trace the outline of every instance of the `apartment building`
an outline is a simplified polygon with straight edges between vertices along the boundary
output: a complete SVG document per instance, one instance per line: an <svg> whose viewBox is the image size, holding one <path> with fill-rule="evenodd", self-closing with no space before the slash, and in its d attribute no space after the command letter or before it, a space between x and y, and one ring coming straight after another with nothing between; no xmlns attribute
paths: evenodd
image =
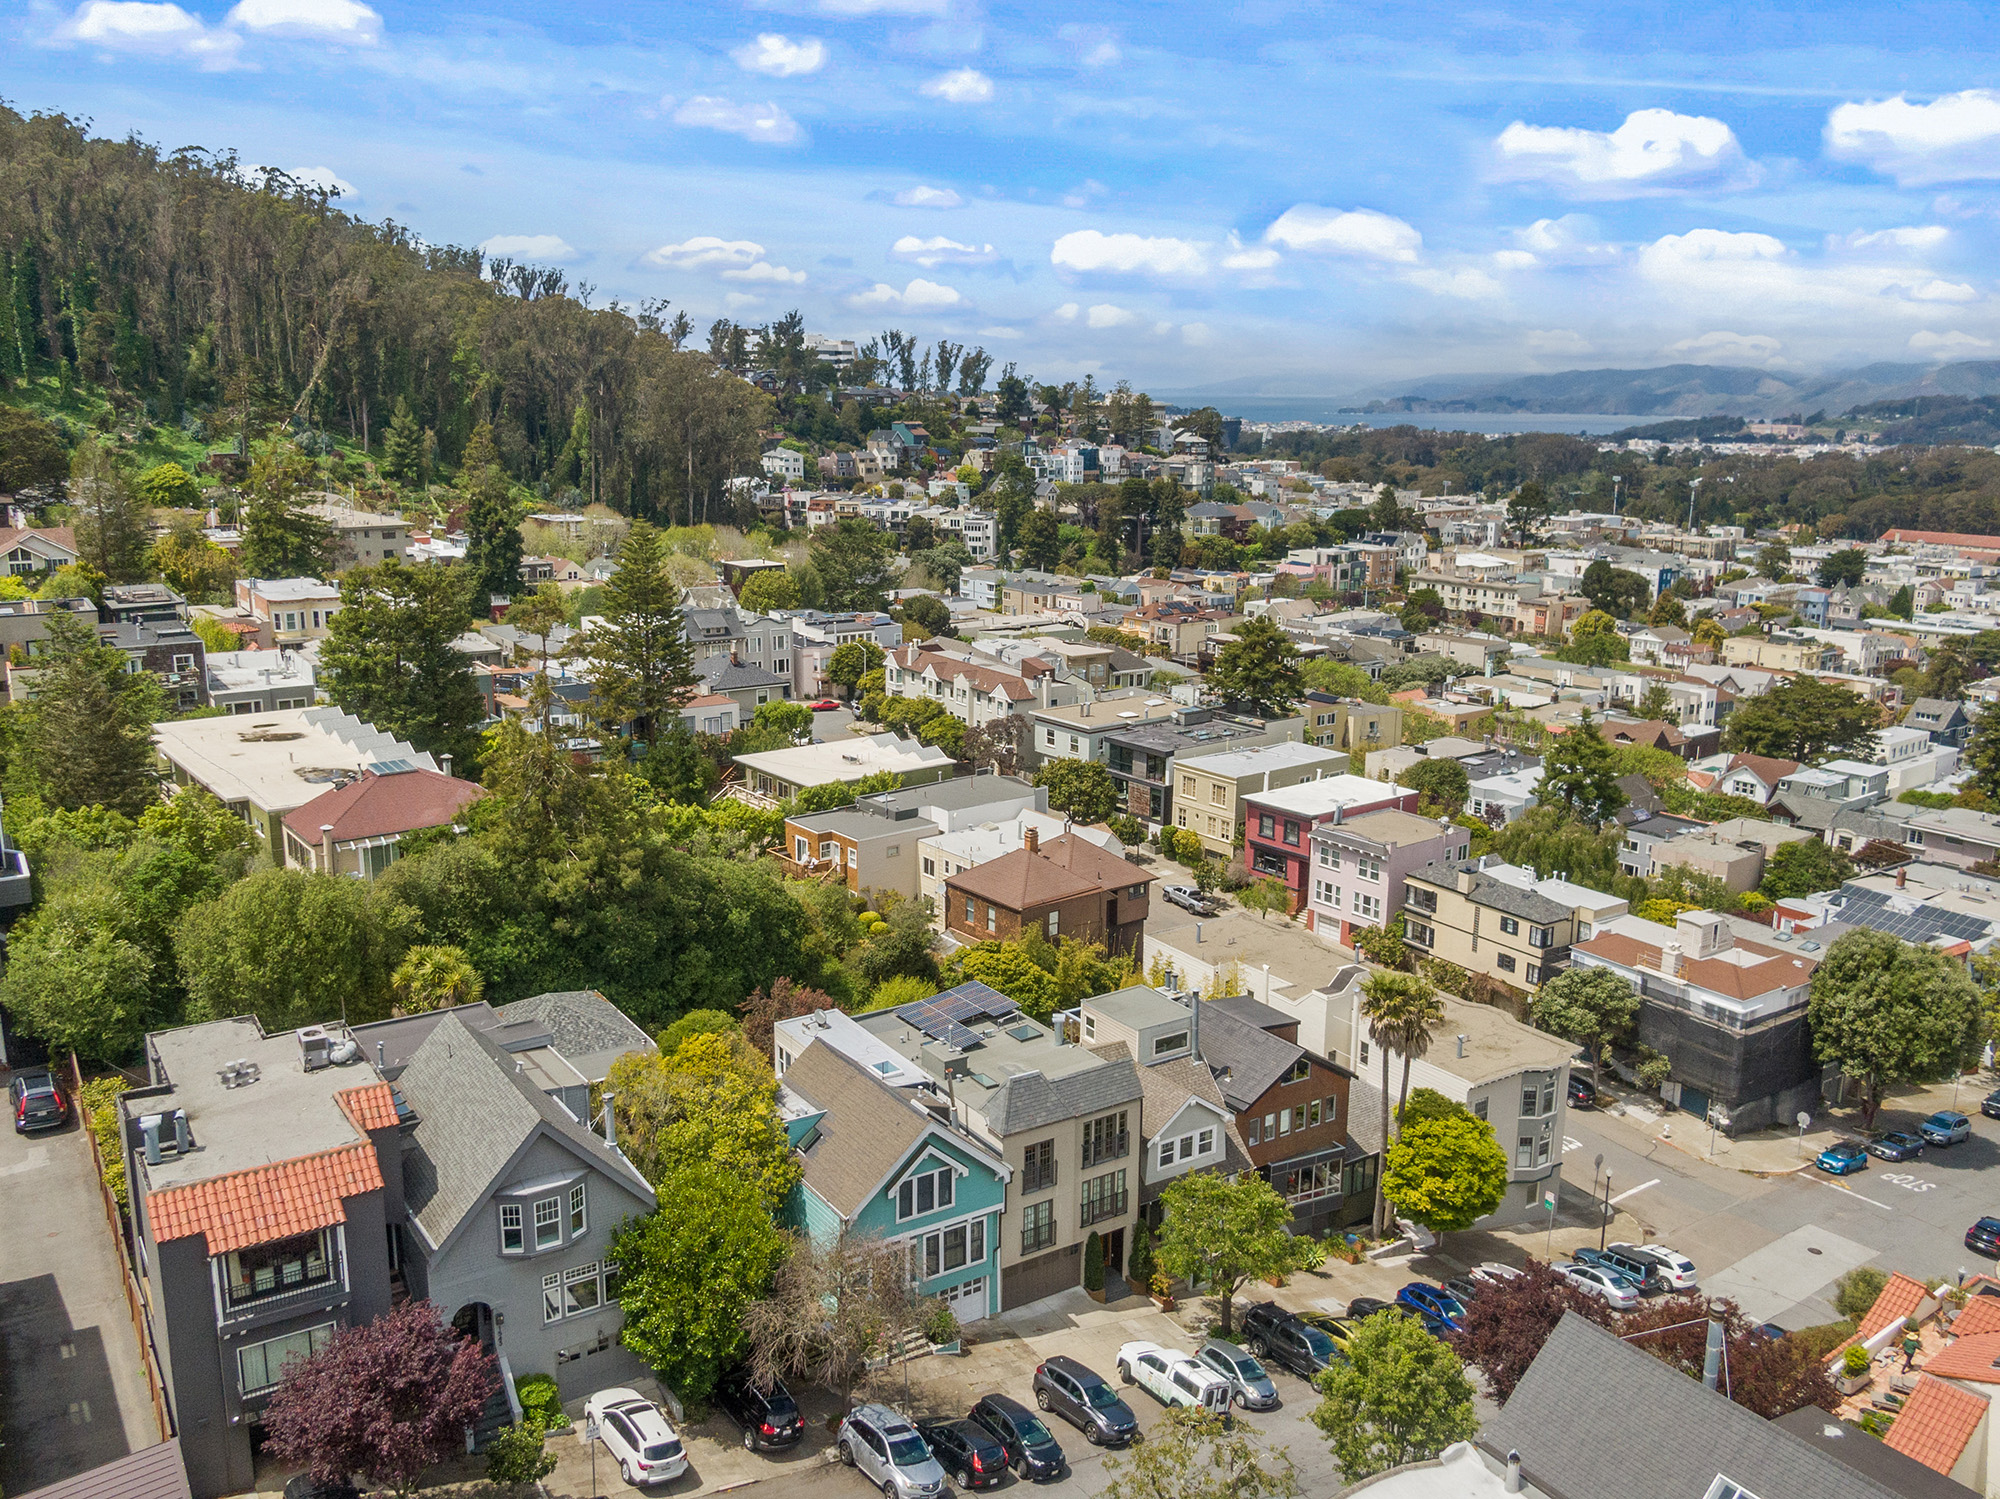
<svg viewBox="0 0 2000 1499"><path fill-rule="evenodd" d="M257 626L257 644L265 648L299 646L310 640L324 638L329 631L332 616L340 607L339 587L310 577L272 580L238 578L233 589L239 613Z"/></svg>
<svg viewBox="0 0 2000 1499"><path fill-rule="evenodd" d="M377 565L385 560L404 560L411 544L411 526L400 517L367 512L344 503L338 495L327 493L306 508L331 528L335 550L335 566L342 570L352 566Z"/></svg>
<svg viewBox="0 0 2000 1499"><path fill-rule="evenodd" d="M1397 705L1380 705L1358 700L1343 699L1321 692L1307 692L1298 707L1306 720L1305 741L1318 746L1342 750L1352 756L1361 756L1402 743L1403 708Z"/></svg>
<svg viewBox="0 0 2000 1499"><path fill-rule="evenodd" d="M1115 730L1103 736L1103 760L1120 792L1121 802L1127 814L1155 824L1174 821L1175 765L1182 756L1302 740L1303 720L1296 717L1267 719L1209 708L1183 708L1168 721Z"/></svg>
<svg viewBox="0 0 2000 1499"><path fill-rule="evenodd" d="M1350 948L1356 928L1385 928L1402 909L1406 877L1432 863L1465 859L1469 851L1469 832L1445 819L1433 820L1410 811L1385 809L1320 823L1311 830L1312 882L1305 913L1308 927Z"/></svg>
<svg viewBox="0 0 2000 1499"><path fill-rule="evenodd" d="M1531 870L1509 865L1490 855L1431 864L1405 877L1405 939L1415 950L1516 989L1531 989L1569 964L1571 945L1629 908L1626 902L1557 877L1541 879Z"/></svg>
<svg viewBox="0 0 2000 1499"><path fill-rule="evenodd" d="M1170 721L1187 709L1169 697L1138 688L1096 694L1066 707L1031 710L1027 761L1036 766L1050 759L1105 760L1107 737L1123 730Z"/></svg>
<svg viewBox="0 0 2000 1499"><path fill-rule="evenodd" d="M1412 591L1427 588L1436 590L1448 614L1461 619L1476 616L1502 630L1516 628L1521 585L1502 577L1426 570L1416 574L1409 584Z"/></svg>
<svg viewBox="0 0 2000 1499"><path fill-rule="evenodd" d="M929 699L972 728L980 728L1000 718L1025 717L1036 708L1060 707L1079 701L1088 691L1088 687L1038 657L1023 657L1017 670L993 661L978 661L969 651L936 649L938 642L906 645L888 655L884 664L886 694L893 698Z"/></svg>
<svg viewBox="0 0 2000 1499"><path fill-rule="evenodd" d="M1311 835L1315 827L1387 808L1415 813L1420 795L1415 791L1348 774L1337 774L1279 789L1244 795L1245 838L1244 859L1251 875L1278 877L1292 894L1291 911L1303 910L1310 895L1310 871L1314 857Z"/></svg>
<svg viewBox="0 0 2000 1499"><path fill-rule="evenodd" d="M1769 670L1799 673L1833 672L1839 668L1839 652L1835 647L1809 637L1779 633L1768 636L1732 636L1723 641L1722 661L1725 666L1746 666Z"/></svg>
<svg viewBox="0 0 2000 1499"><path fill-rule="evenodd" d="M1349 756L1317 744L1285 742L1210 754L1178 756L1175 766L1174 821L1178 827L1195 833L1208 851L1225 860L1231 857L1245 825L1241 799L1246 793L1273 790L1349 770Z"/></svg>
<svg viewBox="0 0 2000 1499"><path fill-rule="evenodd" d="M833 784L851 785L879 773L893 774L900 788L950 780L956 767L951 754L937 747L904 740L892 732L825 743L798 746L735 756L734 763L743 773L742 785L752 795L773 803L787 801L809 787Z"/></svg>
<svg viewBox="0 0 2000 1499"><path fill-rule="evenodd" d="M852 892L893 891L908 898L928 893L941 900L942 888L935 888L935 857L922 853L921 844L928 837L1015 819L1026 812L1047 812L1047 792L1015 777L977 774L865 797L844 808L787 817L777 858L788 874L803 878L820 878L836 868L843 871L843 881ZM925 858L931 859L933 868L922 869Z"/></svg>

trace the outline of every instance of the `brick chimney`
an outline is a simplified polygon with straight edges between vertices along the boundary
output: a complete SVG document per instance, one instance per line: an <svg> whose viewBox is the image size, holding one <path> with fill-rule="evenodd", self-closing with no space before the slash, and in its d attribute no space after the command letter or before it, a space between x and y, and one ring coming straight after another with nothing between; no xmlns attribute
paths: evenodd
<svg viewBox="0 0 2000 1499"><path fill-rule="evenodd" d="M1026 851L1032 854L1039 852L1039 832L1037 828L1030 826L1025 829L1023 837L1023 845Z"/></svg>

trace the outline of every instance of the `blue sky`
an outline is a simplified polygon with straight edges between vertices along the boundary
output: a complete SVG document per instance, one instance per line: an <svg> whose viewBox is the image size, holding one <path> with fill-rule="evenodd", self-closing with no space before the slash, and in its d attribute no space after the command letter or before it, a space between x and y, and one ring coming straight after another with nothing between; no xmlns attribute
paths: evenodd
<svg viewBox="0 0 2000 1499"><path fill-rule="evenodd" d="M952 0L776 0L772 3L425 6L358 0L0 3L0 95L17 108L86 115L100 132L236 150L245 161L336 179L352 212L398 219L426 237L560 265L603 300L666 297L696 320L761 321L797 305L815 331L862 337L886 327L978 343L1031 374L1182 391L1260 382L1271 390L1339 394L1403 376L1698 361L1788 369L2000 356L2000 70L1989 16L1973 5L1328 5L1269 0L1043 6Z"/></svg>

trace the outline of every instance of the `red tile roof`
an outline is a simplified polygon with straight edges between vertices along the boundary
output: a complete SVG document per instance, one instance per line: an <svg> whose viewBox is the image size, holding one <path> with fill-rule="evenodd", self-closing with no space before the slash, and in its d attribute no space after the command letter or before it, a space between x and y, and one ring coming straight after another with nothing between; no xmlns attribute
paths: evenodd
<svg viewBox="0 0 2000 1499"><path fill-rule="evenodd" d="M1924 1285L1898 1272L1892 1275L1861 1322L1858 1331L1863 1340L1871 1338L1897 1320L1911 1316L1930 1293Z"/></svg>
<svg viewBox="0 0 2000 1499"><path fill-rule="evenodd" d="M319 846L322 826L331 823L336 844L449 825L465 807L486 794L482 786L433 771L421 768L387 775L366 774L347 785L326 792L288 813L283 821L288 830L308 846Z"/></svg>
<svg viewBox="0 0 2000 1499"><path fill-rule="evenodd" d="M2000 1332L2000 1297L1985 1295L1973 1295L1959 1316L1951 1325L1950 1332L1956 1336L1971 1336L1981 1334Z"/></svg>
<svg viewBox="0 0 2000 1499"><path fill-rule="evenodd" d="M1755 958L1740 965L1718 957L1698 958L1683 954L1681 976L1693 985L1744 1003L1777 990L1799 987L1809 981L1817 960L1756 942L1738 939L1733 950ZM1660 946L1621 933L1607 932L1577 946L1577 950L1599 956L1623 967L1663 972Z"/></svg>
<svg viewBox="0 0 2000 1499"><path fill-rule="evenodd" d="M224 1176L210 1181L150 1193L146 1207L156 1243L203 1234L211 1256L312 1231L346 1221L343 1199L385 1186L373 1146L357 1144Z"/></svg>
<svg viewBox="0 0 2000 1499"><path fill-rule="evenodd" d="M1937 545L1951 547L1968 547L1980 550L2000 550L2000 536L1960 533L1926 531L1904 528L1893 528L1885 534L1884 541Z"/></svg>
<svg viewBox="0 0 2000 1499"><path fill-rule="evenodd" d="M1925 1371L1939 1377L1988 1384L2000 1384L2000 1333L1983 1333L1957 1338L1929 1357L1924 1366Z"/></svg>
<svg viewBox="0 0 2000 1499"><path fill-rule="evenodd" d="M335 1100L350 1120L362 1131L394 1127L398 1121L392 1090L386 1082L343 1090L335 1095Z"/></svg>
<svg viewBox="0 0 2000 1499"><path fill-rule="evenodd" d="M1896 1417L1883 1439L1885 1445L1948 1477L1990 1406L1985 1398L1928 1376L1920 1378L1917 1387Z"/></svg>

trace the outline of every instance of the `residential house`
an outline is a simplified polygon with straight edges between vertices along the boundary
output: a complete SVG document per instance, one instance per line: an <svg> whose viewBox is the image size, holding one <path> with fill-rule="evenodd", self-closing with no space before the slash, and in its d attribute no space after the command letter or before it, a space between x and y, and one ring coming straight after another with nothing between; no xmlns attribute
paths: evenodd
<svg viewBox="0 0 2000 1499"><path fill-rule="evenodd" d="M1512 649L1508 642L1498 636L1479 631L1434 630L1420 637L1417 643L1421 652L1442 657L1472 673L1489 676L1505 665Z"/></svg>
<svg viewBox="0 0 2000 1499"><path fill-rule="evenodd" d="M1252 876L1275 876L1288 888L1294 913L1305 906L1310 892L1309 873L1314 857L1311 834L1321 824L1339 821L1386 808L1415 813L1419 793L1342 773L1289 787L1244 795L1245 837L1244 860Z"/></svg>
<svg viewBox="0 0 2000 1499"><path fill-rule="evenodd" d="M1125 1214L1105 1216L1105 1177L1136 1169L1143 1126L1143 1088L1129 1055L1102 1056L1021 1013L1017 1004L982 983L966 983L926 1001L852 1018L833 1010L778 1023L774 1045L780 1078L815 1039L837 1048L890 1087L943 1094L949 1116L1005 1163L1007 1196L998 1241L999 1306L1007 1311L1081 1285L1084 1240L1095 1231L1105 1242L1107 1267L1121 1266L1135 1206L1128 1180Z"/></svg>
<svg viewBox="0 0 2000 1499"><path fill-rule="evenodd" d="M1106 760L1108 736L1133 728L1170 721L1188 710L1172 698L1140 689L1101 693L1068 706L1031 709L1028 760L1034 766L1053 759Z"/></svg>
<svg viewBox="0 0 2000 1499"><path fill-rule="evenodd" d="M1181 756L1299 741L1303 734L1303 721L1296 717L1268 719L1211 708L1180 708L1169 721L1115 729L1103 735L1103 761L1119 791L1125 812L1150 823L1174 821L1175 765Z"/></svg>
<svg viewBox="0 0 2000 1499"><path fill-rule="evenodd" d="M99 623L99 643L119 650L126 656L130 672L150 672L162 686L165 703L179 711L206 706L206 647L201 637L179 621L146 622L134 620L116 623Z"/></svg>
<svg viewBox="0 0 2000 1499"><path fill-rule="evenodd" d="M760 458L760 468L768 477L802 483L806 473L806 454L794 448L775 447L765 451Z"/></svg>
<svg viewBox="0 0 2000 1499"><path fill-rule="evenodd" d="M1183 663L1194 662L1214 636L1226 629L1233 621L1228 612L1189 602L1170 600L1142 606L1126 615L1120 627L1144 639L1150 648L1149 654L1164 655Z"/></svg>
<svg viewBox="0 0 2000 1499"><path fill-rule="evenodd" d="M1502 751L1504 768L1494 773L1474 776L1469 779L1466 809L1469 814L1497 827L1511 823L1532 807L1539 804L1539 788L1545 772L1541 760L1532 757L1519 758L1514 750Z"/></svg>
<svg viewBox="0 0 2000 1499"><path fill-rule="evenodd" d="M517 567L521 584L533 587L548 583L571 587L582 587L588 584L589 578L584 565L566 557L551 555L525 555Z"/></svg>
<svg viewBox="0 0 2000 1499"><path fill-rule="evenodd" d="M1434 862L1461 860L1469 853L1469 832L1446 819L1433 820L1410 810L1384 809L1318 823L1311 829L1312 875L1310 898L1304 910L1309 927L1350 948L1356 928L1385 928L1402 910L1406 876Z"/></svg>
<svg viewBox="0 0 2000 1499"><path fill-rule="evenodd" d="M1848 760L1835 760L1818 767L1804 766L1781 779L1778 790L1768 806L1773 819L1824 832L1840 812L1872 807L1888 799L1889 769Z"/></svg>
<svg viewBox="0 0 2000 1499"><path fill-rule="evenodd" d="M486 792L482 786L406 762L366 767L357 778L324 792L283 816L283 863L316 872L347 874L373 881L400 855L401 838L421 830L454 826Z"/></svg>
<svg viewBox="0 0 2000 1499"><path fill-rule="evenodd" d="M786 1224L825 1246L853 1233L904 1247L915 1293L944 1300L962 1323L976 1322L1001 1310L999 1262L1009 1169L999 1153L952 1118L947 1097L927 1086L895 1087L838 1047L809 1039L784 1069L779 1102L803 1173L782 1213Z"/></svg>
<svg viewBox="0 0 2000 1499"><path fill-rule="evenodd" d="M73 527L30 528L0 526L0 562L8 576L25 578L38 574L48 574L76 563L79 558Z"/></svg>
<svg viewBox="0 0 2000 1499"><path fill-rule="evenodd" d="M890 732L871 736L856 735L844 740L737 755L733 763L742 773L741 786L751 794L772 803L786 801L809 787L833 784L851 785L880 773L894 775L900 787L950 780L956 765L951 755L940 748L905 740Z"/></svg>
<svg viewBox="0 0 2000 1499"><path fill-rule="evenodd" d="M867 796L844 808L787 817L778 859L787 872L797 877L820 877L837 868L844 871L844 883L853 892L890 891L912 898L928 892L933 869L918 873L923 857L919 846L926 837L1014 818L1026 811L1047 812L1047 792L1012 776L973 775Z"/></svg>
<svg viewBox="0 0 2000 1499"><path fill-rule="evenodd" d="M411 544L411 526L400 517L362 511L342 502L337 494L324 493L306 509L330 527L334 546L335 567L341 570L360 565L377 565L386 560L404 560Z"/></svg>
<svg viewBox="0 0 2000 1499"><path fill-rule="evenodd" d="M1085 683L1099 694L1126 688L1145 689L1151 682L1157 666L1152 660L1116 646L1101 645L1090 641L1075 641L1039 637L1020 644L1024 654L1031 652Z"/></svg>
<svg viewBox="0 0 2000 1499"><path fill-rule="evenodd" d="M1608 968L1626 978L1642 997L1636 1039L1670 1058L1674 1074L1661 1090L1667 1101L1730 1132L1759 1129L1790 1120L1797 1111L1817 1108L1824 1068L1813 1056L1805 1009L1816 956L1744 922L1757 936L1742 934L1731 919L1711 912L1682 912L1672 928L1626 915L1600 924L1591 940L1577 942L1572 955L1578 965Z"/></svg>
<svg viewBox="0 0 2000 1499"><path fill-rule="evenodd" d="M334 707L310 707L259 714L165 721L154 726L155 744L177 786L200 785L245 821L273 862L284 863L286 843L285 817L328 790L357 781L363 771L402 761L428 771L449 773L448 755L442 768L438 759Z"/></svg>
<svg viewBox="0 0 2000 1499"><path fill-rule="evenodd" d="M1906 726L1927 731L1935 744L1964 750L1971 731L1971 721L1962 702L1920 697L1913 703L1905 720Z"/></svg>
<svg viewBox="0 0 2000 1499"><path fill-rule="evenodd" d="M683 611L684 630L697 668L716 658L730 659L781 678L792 686L783 696L805 695L793 681L794 628L790 618L764 616L736 608L685 607Z"/></svg>
<svg viewBox="0 0 2000 1499"><path fill-rule="evenodd" d="M546 1036L548 1045L591 1086L602 1086L613 1062L630 1053L654 1051L656 1040L596 990L548 992L492 1007L500 1025L531 1028L533 1034Z"/></svg>
<svg viewBox="0 0 2000 1499"><path fill-rule="evenodd" d="M269 651L241 650L205 654L206 694L209 704L228 714L252 715L313 706L316 694L314 666L303 652L288 650Z"/></svg>
<svg viewBox="0 0 2000 1499"><path fill-rule="evenodd" d="M1777 633L1768 636L1732 636L1723 641L1722 662L1730 666L1748 666L1771 670L1798 673L1832 672L1839 667L1839 654L1835 647L1808 637Z"/></svg>
<svg viewBox="0 0 2000 1499"><path fill-rule="evenodd" d="M1287 741L1253 748L1198 755L1180 754L1175 763L1174 823L1197 834L1208 851L1225 860L1231 857L1244 828L1240 798L1247 792L1273 790L1349 770L1348 755L1316 745Z"/></svg>
<svg viewBox="0 0 2000 1499"><path fill-rule="evenodd" d="M1358 755L1401 744L1404 709L1396 705L1383 705L1312 691L1306 693L1298 709L1306 718L1306 738L1309 743Z"/></svg>
<svg viewBox="0 0 2000 1499"><path fill-rule="evenodd" d="M99 621L104 624L145 623L157 625L183 624L186 619L186 599L163 583L138 583L119 585L107 584L102 591L103 605Z"/></svg>
<svg viewBox="0 0 2000 1499"><path fill-rule="evenodd" d="M1042 844L1038 830L1026 828L1020 849L944 878L945 933L964 942L1017 939L1033 928L1053 943L1063 936L1102 945L1113 954L1137 954L1149 908L1149 886L1159 878L1071 832Z"/></svg>
<svg viewBox="0 0 2000 1499"><path fill-rule="evenodd" d="M962 821L955 831L935 831L919 838L917 846L920 872L919 894L929 902L935 927L943 931L947 907L945 884L954 875L1024 847L1030 830L1045 844L1067 832L1092 843L1115 857L1124 857L1127 848L1105 824L1078 825L1058 814L1026 807L1005 820Z"/></svg>
<svg viewBox="0 0 2000 1499"><path fill-rule="evenodd" d="M689 732L717 736L729 735L755 715L754 710L746 716L737 697L720 692L710 691L689 699L680 705L678 716Z"/></svg>
<svg viewBox="0 0 2000 1499"><path fill-rule="evenodd" d="M1075 588L1075 580L1032 569L1023 569L1003 574L1000 586L1000 614L1015 615L1042 613L1054 609L1057 596Z"/></svg>
<svg viewBox="0 0 2000 1499"><path fill-rule="evenodd" d="M1689 831L1649 850L1653 874L1674 865L1722 882L1728 889L1740 893L1755 889L1761 883L1769 856L1786 843L1811 840L1815 834L1805 829L1759 819L1739 818Z"/></svg>
<svg viewBox="0 0 2000 1499"><path fill-rule="evenodd" d="M1026 656L1015 671L995 662L976 661L965 649L943 650L935 640L927 645L909 644L889 654L884 664L886 694L892 698L922 698L935 702L971 728L981 728L1001 718L1024 717L1038 707L1055 707L1078 701L1087 688L1045 661Z"/></svg>
<svg viewBox="0 0 2000 1499"><path fill-rule="evenodd" d="M1719 732L1710 726L1691 726L1687 728L1662 720L1635 720L1608 716L1595 726L1600 736L1615 747L1621 748L1635 745L1664 750L1685 759L1695 759L1715 743Z"/></svg>
<svg viewBox="0 0 2000 1499"><path fill-rule="evenodd" d="M340 607L339 587L314 578L266 579L240 578L235 581L234 592L238 615L257 626L257 644L265 648L302 645L305 641L325 638L330 630L331 619Z"/></svg>
<svg viewBox="0 0 2000 1499"><path fill-rule="evenodd" d="M1934 744L1931 734L1925 729L1906 726L1887 726L1875 732L1870 749L1860 752L1856 758L1886 768L1890 773L1887 789L1892 796L1906 790L1928 787L1950 775L1957 769L1962 753L1955 747Z"/></svg>
<svg viewBox="0 0 2000 1499"><path fill-rule="evenodd" d="M790 646L795 698L813 699L825 696L833 688L825 674L832 655L839 646L857 640L869 641L888 652L902 643L902 625L885 613L862 611L838 614L810 611L788 611L777 622L789 621L792 637Z"/></svg>
<svg viewBox="0 0 2000 1499"><path fill-rule="evenodd" d="M1993 864L2000 856L2000 816L1959 807L1920 811L1907 820L1904 841L1906 845L1926 859L1965 868Z"/></svg>
<svg viewBox="0 0 2000 1499"><path fill-rule="evenodd" d="M754 718L757 707L767 703L789 701L792 695L792 681L789 673L780 674L753 661L744 661L733 655L711 655L697 663L696 672L702 683L703 696L717 696L727 699L736 706L738 723L747 722Z"/></svg>
<svg viewBox="0 0 2000 1499"><path fill-rule="evenodd" d="M1624 826L1618 861L1621 871L1628 875L1641 878L1652 878L1656 871L1655 859L1660 850L1685 835L1698 833L1707 826L1702 822L1641 808L1622 809L1617 820Z"/></svg>
<svg viewBox="0 0 2000 1499"><path fill-rule="evenodd" d="M1405 940L1423 955L1440 958L1471 973L1517 989L1531 989L1569 964L1571 945L1626 909L1626 902L1559 877L1539 879L1535 872L1488 857L1434 863L1405 877Z"/></svg>
<svg viewBox="0 0 2000 1499"><path fill-rule="evenodd" d="M17 664L28 670L43 652L50 633L50 620L57 614L72 614L95 626L98 618L97 605L88 598L55 600L28 599L0 601L0 653L9 664L8 678Z"/></svg>
<svg viewBox="0 0 2000 1499"><path fill-rule="evenodd" d="M1693 769L1715 769L1716 780L1712 790L1719 794L1741 797L1767 806L1776 795L1782 783L1801 769L1800 763L1782 759L1735 752L1717 769L1708 761L1697 762Z"/></svg>

